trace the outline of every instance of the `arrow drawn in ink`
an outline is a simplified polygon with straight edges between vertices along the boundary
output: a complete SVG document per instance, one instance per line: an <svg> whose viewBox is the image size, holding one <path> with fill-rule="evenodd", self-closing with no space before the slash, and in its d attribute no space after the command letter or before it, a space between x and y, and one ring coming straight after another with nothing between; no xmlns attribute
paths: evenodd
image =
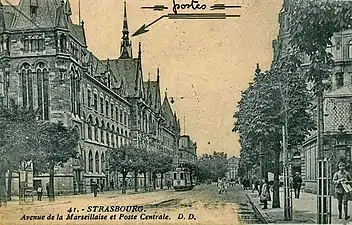
<svg viewBox="0 0 352 225"><path fill-rule="evenodd" d="M168 15L164 15L160 17L147 25L145 25L145 24L140 27L132 36L133 37L147 32L150 31L145 28L147 28L158 21L165 17L168 17Z"/></svg>
<svg viewBox="0 0 352 225"><path fill-rule="evenodd" d="M170 14L164 15L155 20L147 25L145 24L140 27L132 36L132 37L148 32L147 28L149 27L163 18L168 17L166 18L173 19L225 19L229 17L240 17L240 15L234 14L231 15L223 13L193 13L195 14L189 13L185 13L181 14Z"/></svg>

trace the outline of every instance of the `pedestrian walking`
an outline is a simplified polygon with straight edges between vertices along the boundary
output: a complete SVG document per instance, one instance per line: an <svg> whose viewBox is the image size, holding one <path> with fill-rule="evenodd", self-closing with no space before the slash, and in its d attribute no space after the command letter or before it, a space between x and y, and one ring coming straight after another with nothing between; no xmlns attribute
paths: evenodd
<svg viewBox="0 0 352 225"><path fill-rule="evenodd" d="M110 182L110 186L111 190L114 190L114 181L112 179Z"/></svg>
<svg viewBox="0 0 352 225"><path fill-rule="evenodd" d="M300 191L302 183L303 182L299 172L296 172L293 178L293 186L296 200L297 199L299 199L300 195Z"/></svg>
<svg viewBox="0 0 352 225"><path fill-rule="evenodd" d="M350 184L352 183L352 179L350 174L349 172L345 170L345 163L341 161L338 165L339 170L338 171L334 173L333 180L334 185L335 183L335 190L336 196L338 200L338 205L339 219L342 219L342 205L344 206L345 220L349 219L350 217L348 214L348 200L351 188Z"/></svg>
<svg viewBox="0 0 352 225"><path fill-rule="evenodd" d="M104 184L102 183L100 183L100 192L103 193L104 189Z"/></svg>
<svg viewBox="0 0 352 225"><path fill-rule="evenodd" d="M260 181L259 179L255 179L254 186L253 184L252 194L254 191L258 191L259 193Z"/></svg>
<svg viewBox="0 0 352 225"><path fill-rule="evenodd" d="M94 197L97 197L98 189L98 184L94 182L92 184L92 188Z"/></svg>
<svg viewBox="0 0 352 225"><path fill-rule="evenodd" d="M218 179L218 184L217 185L218 189L218 193L221 194L222 193L223 183L222 179Z"/></svg>
<svg viewBox="0 0 352 225"><path fill-rule="evenodd" d="M270 190L269 192L269 187L267 179L263 179L262 183L263 183L261 188L260 203L261 201L264 205L265 206L261 209L267 209L268 201L271 201Z"/></svg>
<svg viewBox="0 0 352 225"><path fill-rule="evenodd" d="M47 198L48 197L49 199L49 194L50 186L48 182L46 185Z"/></svg>
<svg viewBox="0 0 352 225"><path fill-rule="evenodd" d="M225 192L227 194L229 184L226 178L224 178L223 181L223 192Z"/></svg>
<svg viewBox="0 0 352 225"><path fill-rule="evenodd" d="M41 201L43 192L43 190L41 186L40 185L37 189L37 197L38 201Z"/></svg>

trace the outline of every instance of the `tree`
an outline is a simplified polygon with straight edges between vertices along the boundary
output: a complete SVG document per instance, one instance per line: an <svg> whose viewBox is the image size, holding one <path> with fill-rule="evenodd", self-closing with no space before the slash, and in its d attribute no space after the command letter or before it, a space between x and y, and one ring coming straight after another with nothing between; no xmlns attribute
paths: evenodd
<svg viewBox="0 0 352 225"><path fill-rule="evenodd" d="M0 161L0 205L6 205L7 198L10 199L11 195L11 179L12 171L18 169L21 162L27 160L33 156L37 148L36 142L35 140L37 127L36 114L35 110L26 110L19 106L11 99L9 107L0 106L0 152L1 156ZM8 191L6 194L6 173L8 172Z"/></svg>
<svg viewBox="0 0 352 225"><path fill-rule="evenodd" d="M200 182L205 182L208 180L217 181L218 178L222 178L226 176L227 168L227 157L226 153L222 152L218 152L214 151L213 155L205 154L198 158L196 165L197 170L196 171L197 178L198 178ZM190 165L191 170L195 170L195 167Z"/></svg>
<svg viewBox="0 0 352 225"><path fill-rule="evenodd" d="M273 208L280 207L279 196L279 180L280 168L279 163L281 148L282 132L282 128L285 124L286 119L288 122L289 145L291 149L303 142L305 138L314 127L314 123L308 110L311 107L310 102L310 97L307 90L305 80L300 76L299 67L299 61L290 55L280 58L279 63L269 71L261 73L258 66L253 84L244 92L238 106L238 112L233 116L237 119L234 130L239 133L241 145L241 151L248 156L254 155L258 156L261 152L258 152L260 141L263 145L267 154L275 159Z"/></svg>
<svg viewBox="0 0 352 225"><path fill-rule="evenodd" d="M79 139L79 135L77 130L72 127L67 127L60 123L40 122L38 132L36 136L37 142L39 145L37 150L38 152L35 157L32 158L35 168L35 173L41 173L49 171L49 201L55 201L54 188L54 170L55 166L63 166L68 160L72 158L76 158L79 154L77 148Z"/></svg>
<svg viewBox="0 0 352 225"><path fill-rule="evenodd" d="M128 173L131 172L138 171L140 168L141 158L139 153L140 151L138 148L133 145L124 145L123 147L117 148L112 149L110 155L110 162L109 160L111 170L113 170L121 173L123 177L123 185L122 194L126 194L126 178Z"/></svg>
<svg viewBox="0 0 352 225"><path fill-rule="evenodd" d="M163 189L163 182L164 174L173 170L173 160L172 156L169 155L162 152L158 152L157 155L158 155L158 159L160 166L158 169L159 174L160 172L161 178L161 187L159 188Z"/></svg>
<svg viewBox="0 0 352 225"><path fill-rule="evenodd" d="M24 109L11 100L9 107L0 107L0 152L2 156L0 160L0 201L4 202L4 196L6 196L5 187L6 172L9 171L9 180L11 177L12 170L16 170L19 169L21 162L33 162L37 171L47 171L47 165L52 165L59 162L65 163L71 157L75 157L76 155L75 147L77 146L79 136L76 131L71 128L67 128L59 124L59 125L48 122L37 121L37 111ZM53 172L51 178L52 183L53 185ZM11 182L8 187L11 191ZM10 190L8 195L11 195Z"/></svg>

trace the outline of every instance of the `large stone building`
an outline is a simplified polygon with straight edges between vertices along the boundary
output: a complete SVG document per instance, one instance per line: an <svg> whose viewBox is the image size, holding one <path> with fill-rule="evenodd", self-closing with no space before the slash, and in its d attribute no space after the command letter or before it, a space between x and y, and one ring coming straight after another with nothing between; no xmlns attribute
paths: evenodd
<svg viewBox="0 0 352 225"><path fill-rule="evenodd" d="M109 170L107 157L111 147L119 147L123 145L130 144L156 151L163 151L177 158L178 143L180 127L176 114L173 113L167 98L161 104L159 68L156 75L156 81L144 81L143 74L140 42L137 57L132 56L132 46L129 36L126 3L124 3L124 15L121 48L115 59L100 60L88 49L83 21L78 25L73 23L71 19L71 9L69 1L49 0L21 0L17 6L0 5L0 104L6 105L12 99L16 100L19 104L27 108L41 110L40 119L55 122L61 122L65 125L76 127L80 135L79 147L80 156L79 160L70 160L64 168L57 167L55 177L55 190L61 193L90 191L91 182L95 181L107 188L112 182L116 186L119 182L117 173ZM34 177L34 189L39 185L45 186L49 179L47 173ZM14 175L14 182L18 182L18 176Z"/></svg>
<svg viewBox="0 0 352 225"><path fill-rule="evenodd" d="M346 157L349 162L351 161L352 133L352 38L352 28L335 33L331 39L332 45L328 47L328 51L331 52L334 58L334 64L332 68L330 76L327 82L330 83L330 89L324 92L323 109L324 115L323 120L324 152L325 158L331 158L334 163L342 157ZM313 131L306 139L301 148L295 150L291 152L290 159L292 167L292 172L300 172L305 182L305 190L309 192L316 192L317 188L317 144L316 137L317 132ZM279 22L280 26L279 35L277 39L273 41L274 57L273 65L280 54L286 54L290 49L288 41L290 35L289 30L289 0L284 0L284 6L279 14ZM305 55L302 59L304 65L309 65L309 59ZM316 115L315 107L311 111ZM316 100L314 100L312 105L316 106ZM308 88L311 88L311 84L308 82ZM342 132L338 128L344 128ZM344 137L340 136L344 133ZM342 138L345 140L340 140Z"/></svg>

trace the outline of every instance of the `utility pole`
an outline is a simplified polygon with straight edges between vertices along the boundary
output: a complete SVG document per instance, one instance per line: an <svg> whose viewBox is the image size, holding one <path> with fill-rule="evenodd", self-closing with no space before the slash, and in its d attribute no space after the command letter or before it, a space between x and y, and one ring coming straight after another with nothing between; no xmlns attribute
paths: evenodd
<svg viewBox="0 0 352 225"><path fill-rule="evenodd" d="M324 159L323 138L324 131L323 120L323 82L322 77L319 77L316 84L318 89L317 96L317 150L316 154L317 170L317 185L318 189L317 198L317 224L331 224L331 204L330 183L331 185L330 176L331 176L330 165L331 164L330 160Z"/></svg>
<svg viewBox="0 0 352 225"><path fill-rule="evenodd" d="M282 104L284 108L284 126L282 127L283 141L283 161L284 183L284 220L287 221L292 221L293 217L292 208L292 196L291 192L290 181L289 168L290 166L288 162L288 108L285 96L284 95L281 86L279 86L282 100Z"/></svg>

